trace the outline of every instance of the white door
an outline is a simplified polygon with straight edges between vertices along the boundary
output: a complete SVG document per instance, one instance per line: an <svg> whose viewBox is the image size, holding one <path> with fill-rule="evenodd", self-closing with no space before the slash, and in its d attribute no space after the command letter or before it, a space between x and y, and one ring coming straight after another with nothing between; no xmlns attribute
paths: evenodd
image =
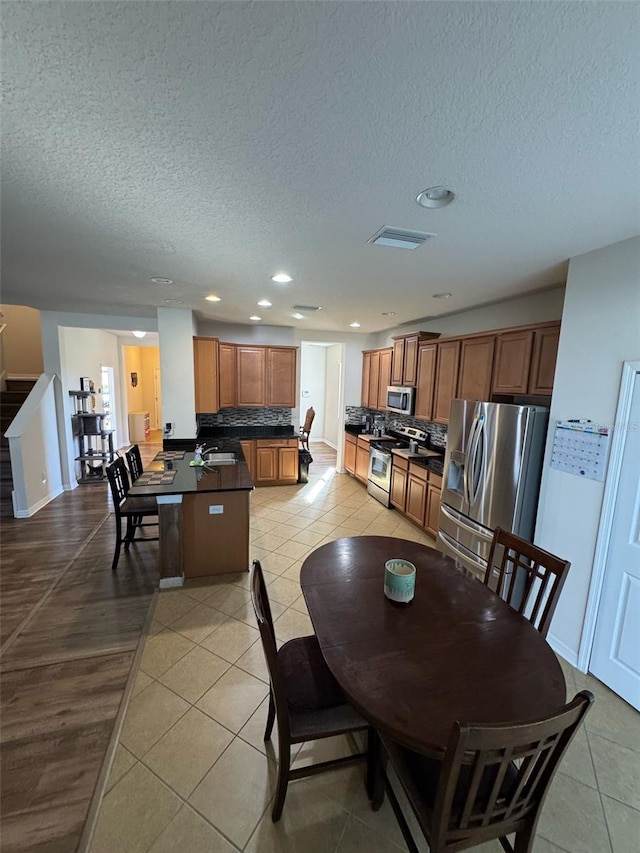
<svg viewBox="0 0 640 853"><path fill-rule="evenodd" d="M640 711L640 371L635 371L628 418L616 425L617 429L625 429L625 439L604 576L589 670L599 679Z"/></svg>

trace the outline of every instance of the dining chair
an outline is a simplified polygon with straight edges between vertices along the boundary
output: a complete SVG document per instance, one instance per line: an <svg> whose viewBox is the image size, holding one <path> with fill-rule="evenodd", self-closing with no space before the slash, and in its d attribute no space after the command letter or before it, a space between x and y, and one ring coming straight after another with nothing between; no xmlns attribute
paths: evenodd
<svg viewBox="0 0 640 853"><path fill-rule="evenodd" d="M299 435L300 441L303 449L309 452L309 436L315 416L315 411L312 405L307 410L304 423L300 428Z"/></svg>
<svg viewBox="0 0 640 853"><path fill-rule="evenodd" d="M260 561L254 560L250 581L251 598L259 630L270 679L269 705L264 740L269 742L276 719L278 736L278 773L276 794L272 811L272 821L277 822L281 817L289 781L347 765L368 758L373 736L366 722L350 704L326 664L315 635L291 639L277 649L270 605ZM291 768L291 745L359 731L367 731L368 751L297 768ZM367 785L370 792L373 785L372 762L367 762Z"/></svg>
<svg viewBox="0 0 640 853"><path fill-rule="evenodd" d="M113 572L117 568L122 543L124 542L124 550L128 551L137 529L158 525L158 509L155 497L129 497L130 482L124 460L118 456L106 469L107 476L113 500L116 523L116 542L112 566ZM126 531L123 539L122 533L122 519L126 519ZM157 541L159 537L145 537L145 541ZM153 516L157 517L155 521L146 522L142 520Z"/></svg>
<svg viewBox="0 0 640 853"><path fill-rule="evenodd" d="M143 472L144 470L139 447L138 444L134 444L126 451L125 455L131 478L131 483L133 484Z"/></svg>
<svg viewBox="0 0 640 853"><path fill-rule="evenodd" d="M432 853L446 853L467 849L496 838L507 853L528 853L532 850L537 823L549 788L561 760L594 700L593 694L582 690L571 702L549 717L531 721L494 725L454 724L442 762L407 749L382 735L383 754L382 771L384 786L410 853L419 853L387 771L387 762L391 764ZM513 846L506 836L513 833L515 837Z"/></svg>
<svg viewBox="0 0 640 853"><path fill-rule="evenodd" d="M490 549L484 583L492 588L507 602L530 621L545 638L547 634L556 606L570 567L570 562L559 558L523 539L500 528L496 528ZM499 563L497 553L499 548L503 548ZM499 570L495 579L495 568Z"/></svg>

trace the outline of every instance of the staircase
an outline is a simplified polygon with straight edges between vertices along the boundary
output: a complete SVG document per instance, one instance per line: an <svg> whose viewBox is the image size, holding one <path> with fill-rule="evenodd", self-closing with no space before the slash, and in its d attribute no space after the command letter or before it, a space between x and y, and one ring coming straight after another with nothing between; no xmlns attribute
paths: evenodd
<svg viewBox="0 0 640 853"><path fill-rule="evenodd" d="M6 391L0 392L0 517L13 517L12 493L13 484L9 451L9 443L4 434L13 420L35 384L35 380L6 380Z"/></svg>

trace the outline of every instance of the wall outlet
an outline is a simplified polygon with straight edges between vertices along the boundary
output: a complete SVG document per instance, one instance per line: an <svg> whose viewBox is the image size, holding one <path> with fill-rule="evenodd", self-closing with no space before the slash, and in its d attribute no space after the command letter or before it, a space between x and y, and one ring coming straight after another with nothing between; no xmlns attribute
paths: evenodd
<svg viewBox="0 0 640 853"><path fill-rule="evenodd" d="M175 426L173 422L165 422L163 433L164 437L168 437L174 434L174 427Z"/></svg>
<svg viewBox="0 0 640 853"><path fill-rule="evenodd" d="M209 514L212 515L218 515L223 514L224 510L224 506L222 505L210 505L209 508Z"/></svg>

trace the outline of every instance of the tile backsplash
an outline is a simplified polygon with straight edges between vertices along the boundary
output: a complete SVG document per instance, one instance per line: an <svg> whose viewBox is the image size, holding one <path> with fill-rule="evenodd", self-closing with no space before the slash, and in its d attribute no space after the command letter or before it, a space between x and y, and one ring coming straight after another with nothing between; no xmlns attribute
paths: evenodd
<svg viewBox="0 0 640 853"><path fill-rule="evenodd" d="M419 420L412 417L395 413L383 412L362 407L349 406L345 408L345 423L357 425L362 423L362 417L369 415L382 421L387 429L396 429L401 426L417 428L428 433L430 446L444 449L446 445L447 427L443 425Z"/></svg>
<svg viewBox="0 0 640 853"><path fill-rule="evenodd" d="M196 415L198 427L209 426L279 426L292 425L292 410L288 408L271 408L231 408L222 410L217 413L205 413Z"/></svg>

